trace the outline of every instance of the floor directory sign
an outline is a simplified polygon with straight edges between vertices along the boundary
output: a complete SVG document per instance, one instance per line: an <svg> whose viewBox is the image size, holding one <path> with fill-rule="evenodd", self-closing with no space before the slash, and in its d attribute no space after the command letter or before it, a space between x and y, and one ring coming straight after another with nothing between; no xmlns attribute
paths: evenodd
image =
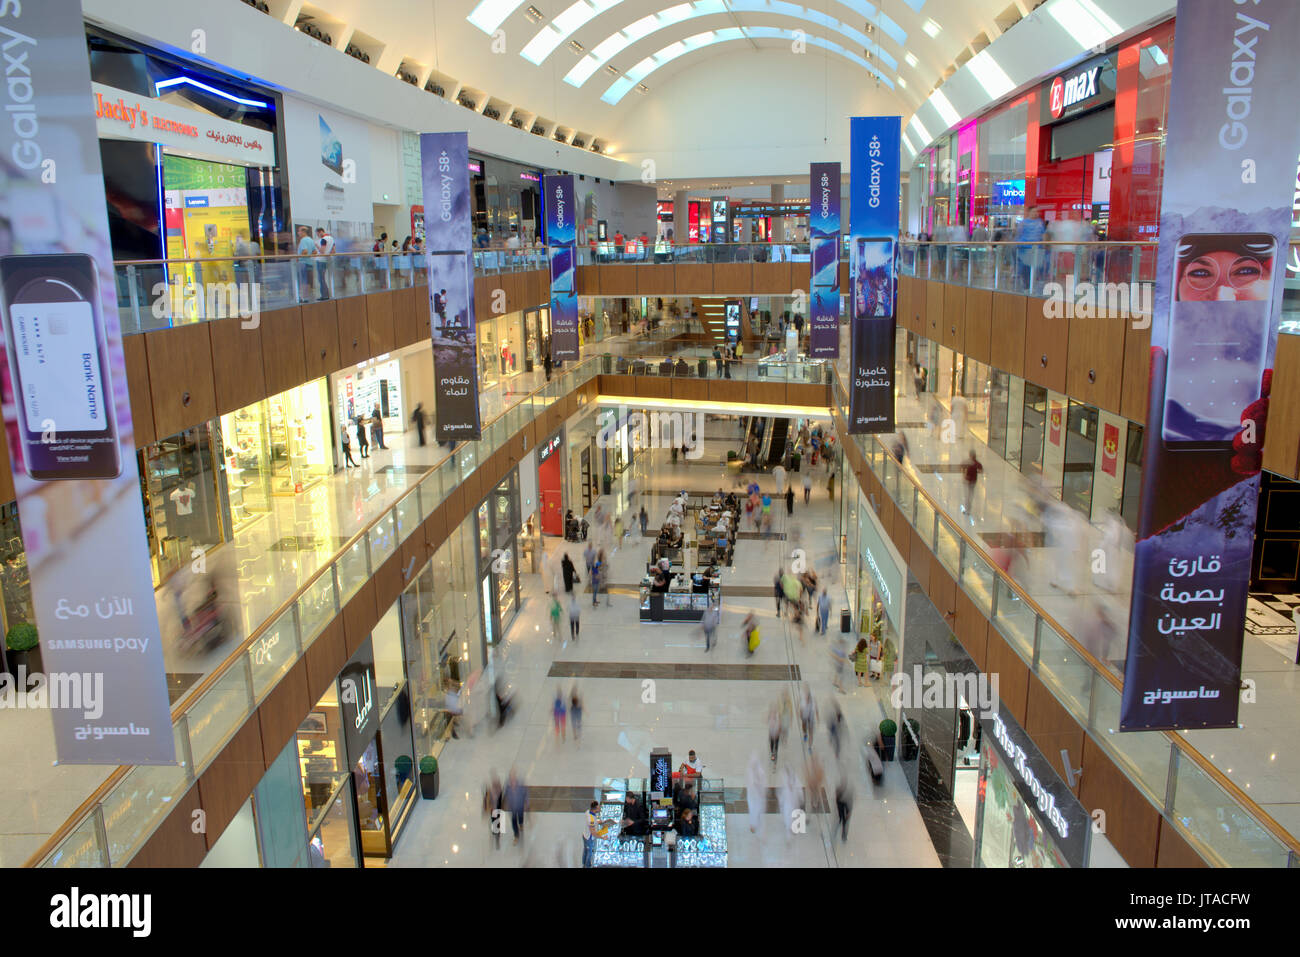
<svg viewBox="0 0 1300 957"><path fill-rule="evenodd" d="M440 443L481 438L477 375L467 134L463 132L421 133L421 150L427 267L435 380L436 412L435 436Z"/></svg>
<svg viewBox="0 0 1300 957"><path fill-rule="evenodd" d="M0 30L11 69L5 94L6 120L0 124L0 222L0 294L4 328L0 388L29 575L43 674L19 674L16 684L33 701L39 684L50 707L58 761L70 764L174 764L176 759L165 666L142 508L100 158L81 0L44 0L40 3L0 5Z"/></svg>
<svg viewBox="0 0 1300 957"><path fill-rule="evenodd" d="M1294 51L1300 43L1300 5L1291 0L1262 0L1244 5L1212 0L1179 0L1177 13L1151 340L1149 404L1144 439L1142 484L1120 728L1126 730L1236 727L1245 619L1264 436L1300 138L1293 104L1283 95L1257 95L1260 90L1284 91L1295 81Z"/></svg>
<svg viewBox="0 0 1300 957"><path fill-rule="evenodd" d="M852 175L850 185L850 320L851 344L849 433L854 434L891 433L895 430L894 351L896 324L895 301L895 270L899 217L901 117L851 117L850 150Z"/></svg>
<svg viewBox="0 0 1300 957"><path fill-rule="evenodd" d="M810 344L809 353L814 358L837 358L839 354L840 281L839 268L841 241L841 169L839 163L814 163L810 169L811 192L809 216L811 252Z"/></svg>
<svg viewBox="0 0 1300 957"><path fill-rule="evenodd" d="M551 357L554 362L579 358L578 314L576 288L574 180L572 174L544 175L545 211L545 232L550 268Z"/></svg>

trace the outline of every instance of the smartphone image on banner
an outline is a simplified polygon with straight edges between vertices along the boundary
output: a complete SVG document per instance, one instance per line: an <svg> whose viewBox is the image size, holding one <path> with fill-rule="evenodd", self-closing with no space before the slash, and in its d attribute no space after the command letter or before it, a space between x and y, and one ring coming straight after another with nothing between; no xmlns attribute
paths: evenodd
<svg viewBox="0 0 1300 957"><path fill-rule="evenodd" d="M121 462L95 260L81 253L0 257L0 291L17 416L17 431L28 475L39 481L115 478L121 473Z"/></svg>
<svg viewBox="0 0 1300 957"><path fill-rule="evenodd" d="M553 292L563 292L567 293L574 292L573 247L569 246L551 247L550 254L551 284Z"/></svg>
<svg viewBox="0 0 1300 957"><path fill-rule="evenodd" d="M818 289L837 289L839 284L838 263L838 251L839 243L837 237L815 237L812 244L813 272L813 288Z"/></svg>
<svg viewBox="0 0 1300 957"><path fill-rule="evenodd" d="M851 266L851 274L853 293L853 317L859 319L889 317L893 315L893 285L892 278L894 240L888 237L855 238Z"/></svg>
<svg viewBox="0 0 1300 957"><path fill-rule="evenodd" d="M1162 436L1165 446L1171 450L1204 451L1228 449L1242 428L1241 415L1260 395L1268 342L1272 281L1276 250L1274 236L1262 233L1224 234L1196 233L1183 236L1177 244L1166 366Z"/></svg>

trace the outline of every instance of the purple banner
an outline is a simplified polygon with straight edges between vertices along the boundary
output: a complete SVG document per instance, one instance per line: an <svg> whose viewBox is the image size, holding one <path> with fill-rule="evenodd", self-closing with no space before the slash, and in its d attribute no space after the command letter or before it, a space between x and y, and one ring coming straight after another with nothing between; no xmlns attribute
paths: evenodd
<svg viewBox="0 0 1300 957"><path fill-rule="evenodd" d="M839 163L814 163L810 169L810 202L809 217L811 254L810 355L815 358L838 358L840 338L839 324L840 308L841 188L841 169Z"/></svg>
<svg viewBox="0 0 1300 957"><path fill-rule="evenodd" d="M1283 93L1295 83L1294 51L1300 43L1300 5L1291 0L1262 0L1243 6L1219 0L1179 0L1177 13L1151 340L1151 375L1143 455L1143 472L1120 730L1236 727L1245 619L1264 438L1300 136L1293 105Z"/></svg>
<svg viewBox="0 0 1300 957"><path fill-rule="evenodd" d="M435 436L438 442L477 440L482 436L479 414L471 238L470 194L467 133L421 133L421 146L426 255L436 398Z"/></svg>
<svg viewBox="0 0 1300 957"><path fill-rule="evenodd" d="M32 599L31 612L8 609L9 662L19 677L12 690L46 694L59 764L175 764L175 740L143 511L100 156L80 0L44 0L22 5L0 3L0 30L9 67L5 122L0 123L0 222L0 294L3 313L3 409ZM205 567L202 549L177 536L183 560L197 573ZM37 750L43 721L33 716L27 724ZM38 804L42 798L31 780L28 800ZM167 534L183 537L169 518Z"/></svg>
<svg viewBox="0 0 1300 957"><path fill-rule="evenodd" d="M553 362L579 358L578 312L575 280L576 270L576 218L574 180L571 174L545 175L543 179L546 204L544 221L551 276L550 302L551 330L550 354Z"/></svg>
<svg viewBox="0 0 1300 957"><path fill-rule="evenodd" d="M852 117L850 123L850 153L853 173L850 184L850 306L851 360L849 432L853 434L892 433L895 429L894 371L896 326L895 311L895 270L897 255L900 196L901 117Z"/></svg>

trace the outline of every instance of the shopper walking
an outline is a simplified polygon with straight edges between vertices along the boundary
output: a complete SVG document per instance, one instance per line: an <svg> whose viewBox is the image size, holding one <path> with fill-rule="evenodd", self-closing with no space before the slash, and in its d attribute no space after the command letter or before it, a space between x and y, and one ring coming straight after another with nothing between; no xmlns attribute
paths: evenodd
<svg viewBox="0 0 1300 957"><path fill-rule="evenodd" d="M983 470L983 466L978 460L973 449L969 454L968 460L963 467L963 477L965 484L965 502L961 509L963 513L970 514L979 475ZM972 514L972 524L974 519Z"/></svg>
<svg viewBox="0 0 1300 957"><path fill-rule="evenodd" d="M350 466L359 468L359 464L352 458L351 444L351 439L348 431L345 426L341 431L341 444L345 459L345 468Z"/></svg>
<svg viewBox="0 0 1300 957"><path fill-rule="evenodd" d="M576 569L567 552L563 556L561 562L561 570L565 592L571 595L573 594L573 587L576 582L580 582L576 573Z"/></svg>
<svg viewBox="0 0 1300 957"><path fill-rule="evenodd" d="M793 515L795 496L792 485L787 485L785 497L787 512L789 516Z"/></svg>
<svg viewBox="0 0 1300 957"><path fill-rule="evenodd" d="M782 611L782 602L784 598L784 590L783 585L784 571L783 567L779 567L774 579L775 613L779 618Z"/></svg>
<svg viewBox="0 0 1300 957"><path fill-rule="evenodd" d="M566 721L567 711L563 693L557 687L553 704L553 721L556 737L562 741L566 739Z"/></svg>
<svg viewBox="0 0 1300 957"><path fill-rule="evenodd" d="M569 712L575 743L580 746L582 727L583 706L575 684L570 690Z"/></svg>
<svg viewBox="0 0 1300 957"><path fill-rule="evenodd" d="M746 795L749 826L751 833L757 834L761 826L766 806L766 774L758 754L754 752L751 756L747 771L747 791Z"/></svg>
<svg viewBox="0 0 1300 957"><path fill-rule="evenodd" d="M648 521L648 515L644 506L641 506L639 514L639 523L642 537L644 537L647 533Z"/></svg>
<svg viewBox="0 0 1300 957"><path fill-rule="evenodd" d="M546 381L549 382L551 380L553 365L551 355L549 350L545 352L543 359L543 367Z"/></svg>
<svg viewBox="0 0 1300 957"><path fill-rule="evenodd" d="M827 588L823 587L819 597L817 606L818 616L818 633L824 635L827 633L830 608L831 604Z"/></svg>
<svg viewBox="0 0 1300 957"><path fill-rule="evenodd" d="M830 501L834 502L835 498L835 475L832 471L828 479L827 486Z"/></svg>
<svg viewBox="0 0 1300 957"><path fill-rule="evenodd" d="M571 637L575 642L579 639L580 627L580 619L581 609L576 595L572 595L569 611L569 617Z"/></svg>
<svg viewBox="0 0 1300 957"><path fill-rule="evenodd" d="M379 449L386 450L388 448L384 442L383 424L380 407L376 402L371 414L371 432L372 444L376 445Z"/></svg>
<svg viewBox="0 0 1300 957"><path fill-rule="evenodd" d="M864 686L870 666L870 657L867 640L860 637L853 654L854 669L858 687Z"/></svg>
<svg viewBox="0 0 1300 957"><path fill-rule="evenodd" d="M423 409L423 402L418 402L412 414L412 422L416 428L418 440L418 445L422 447L426 445L425 427L426 428L427 415Z"/></svg>
<svg viewBox="0 0 1300 957"><path fill-rule="evenodd" d="M803 741L810 753L812 753L818 712L816 704L810 689L806 684L803 689L803 695L800 707L800 718Z"/></svg>
<svg viewBox="0 0 1300 957"><path fill-rule="evenodd" d="M706 652L710 651L713 640L720 621L720 611L717 605L711 603L704 613L701 624L705 640L705 648Z"/></svg>
<svg viewBox="0 0 1300 957"><path fill-rule="evenodd" d="M355 428L359 452L362 459L369 458L369 442L367 438L365 425L363 416L358 415L355 420Z"/></svg>
<svg viewBox="0 0 1300 957"><path fill-rule="evenodd" d="M553 595L550 608L550 614L553 638L557 641L560 639L560 623L563 612L562 607L557 596Z"/></svg>
<svg viewBox="0 0 1300 957"><path fill-rule="evenodd" d="M841 839L842 843L847 841L848 824L852 809L853 796L851 783L846 775L841 771L835 791L835 798L837 813L841 831Z"/></svg>
<svg viewBox="0 0 1300 957"><path fill-rule="evenodd" d="M516 770L512 768L505 791L505 804L510 816L514 843L518 844L524 835L524 827L525 815L528 805L528 791L527 787L518 775Z"/></svg>
<svg viewBox="0 0 1300 957"><path fill-rule="evenodd" d="M596 551L593 542L589 541L584 550L583 554L586 570L590 579L593 574L593 570L596 559ZM595 523L597 531L599 531L599 520ZM592 585L594 590L594 581Z"/></svg>
<svg viewBox="0 0 1300 957"><path fill-rule="evenodd" d="M811 467L809 470L804 472L802 476L803 497L804 503L809 505L812 485Z"/></svg>

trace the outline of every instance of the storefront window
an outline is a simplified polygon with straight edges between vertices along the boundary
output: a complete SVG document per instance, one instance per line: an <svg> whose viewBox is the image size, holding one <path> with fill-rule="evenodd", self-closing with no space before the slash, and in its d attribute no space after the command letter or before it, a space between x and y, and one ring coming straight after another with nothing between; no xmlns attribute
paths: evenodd
<svg viewBox="0 0 1300 957"><path fill-rule="evenodd" d="M1024 393L1022 412L1022 431L1020 447L1020 470L1027 475L1041 475L1043 470L1043 454L1046 425L1047 401L1047 389L1025 381L1023 385Z"/></svg>
<svg viewBox="0 0 1300 957"><path fill-rule="evenodd" d="M353 430L358 416L369 420L378 407L385 433L401 432L405 425L407 414L401 388L400 361L396 358L384 358L361 367L336 374L333 378L336 422ZM369 421L365 428L370 436ZM359 450L354 450L354 457L359 456ZM354 434L351 441L356 442Z"/></svg>
<svg viewBox="0 0 1300 957"><path fill-rule="evenodd" d="M207 422L145 447L139 451L141 480L145 499L146 530L150 547L155 587L175 571L192 560L194 547L209 550L224 541L212 428Z"/></svg>
<svg viewBox="0 0 1300 957"><path fill-rule="evenodd" d="M980 866L992 868L1060 868L1068 866L1033 812L1020 796L1012 776L1014 772L1006 766L1005 760L994 748L986 747L983 751L982 781L983 803L979 858Z"/></svg>
<svg viewBox="0 0 1300 957"><path fill-rule="evenodd" d="M479 321L477 328L480 386L485 387L495 386L527 371L527 356L528 344L525 338L523 314L516 312Z"/></svg>
<svg viewBox="0 0 1300 957"><path fill-rule="evenodd" d="M333 469L326 385L323 377L223 416L220 421L234 532L261 514L270 511L272 496L291 496L310 489Z"/></svg>

